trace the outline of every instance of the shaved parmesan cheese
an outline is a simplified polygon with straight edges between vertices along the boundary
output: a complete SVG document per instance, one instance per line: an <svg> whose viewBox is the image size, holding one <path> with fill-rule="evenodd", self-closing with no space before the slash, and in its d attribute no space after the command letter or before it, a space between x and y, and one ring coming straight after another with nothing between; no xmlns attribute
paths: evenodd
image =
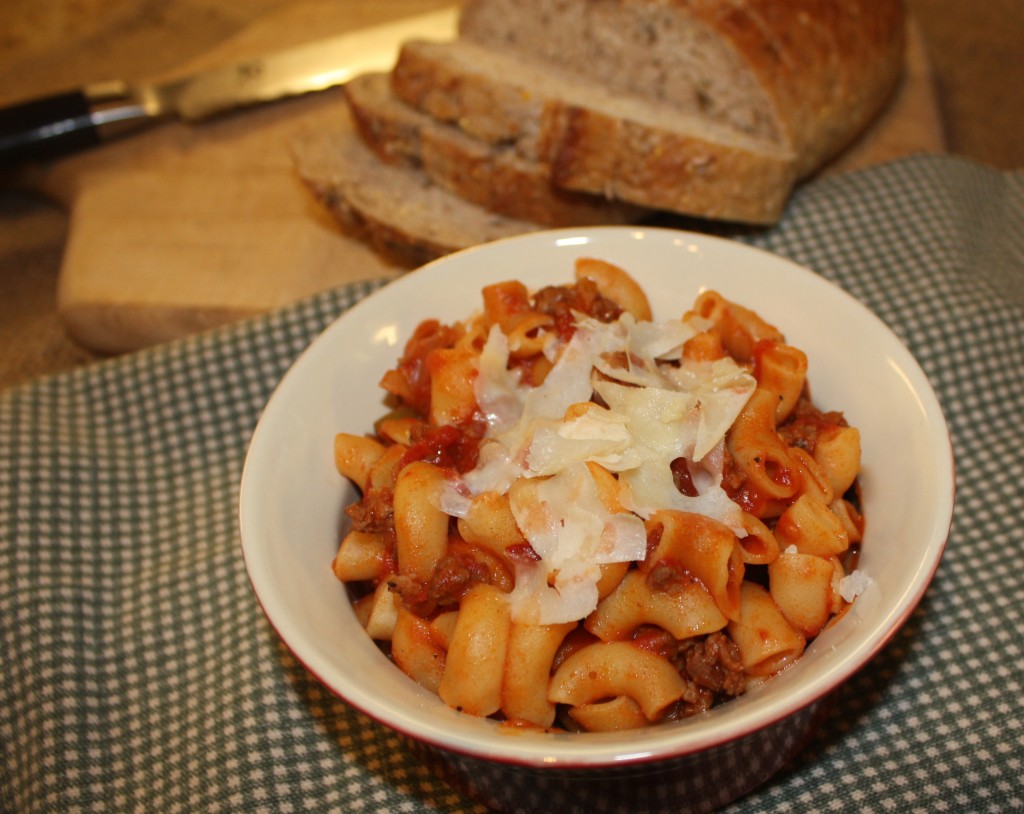
<svg viewBox="0 0 1024 814"><path fill-rule="evenodd" d="M699 404L696 398L687 393L659 388L625 386L614 382L600 381L595 384L595 390L614 412L624 416L633 438L633 442L667 463L679 457L692 457L699 417Z"/></svg>
<svg viewBox="0 0 1024 814"><path fill-rule="evenodd" d="M572 404L589 401L592 394L590 380L595 354L594 339L601 339L585 331L577 331L565 346L559 358L540 386L527 390L523 403L523 410L520 421L525 423L538 419L562 419L566 411Z"/></svg>
<svg viewBox="0 0 1024 814"><path fill-rule="evenodd" d="M699 420L692 458L698 462L716 445L736 419L757 385L751 374L739 367L732 359L725 358L708 363L697 363L670 368L668 374L675 387L693 395L700 404Z"/></svg>
<svg viewBox="0 0 1024 814"><path fill-rule="evenodd" d="M682 346L698 329L684 321L640 322L626 314L611 324L580 316L571 339L550 350L555 362L540 386L524 387L517 373L509 370L509 343L497 326L492 327L480 357L473 389L488 426L476 468L454 483L442 499L443 510L455 517L464 515L471 496L487 491L509 493L514 519L540 559L518 567L512 599L513 619L540 624L579 620L596 608L601 564L642 559L647 551L643 519L661 507L705 514L743 534L742 512L721 487L725 434L757 386L752 375L729 358L696 364L682 358ZM601 501L586 464L597 464L618 475L620 511L610 511ZM671 464L681 458L687 461L697 496L684 495L676 486ZM608 407L590 403L596 394Z"/></svg>
<svg viewBox="0 0 1024 814"><path fill-rule="evenodd" d="M652 322L636 322L628 313L620 321L626 326L628 333L628 350L639 357L660 360L677 360L681 358L684 343L695 335L696 331L688 324L680 320L667 321L658 323Z"/></svg>
<svg viewBox="0 0 1024 814"><path fill-rule="evenodd" d="M649 387L667 387L663 373L657 363L661 360L670 360L680 358L683 343L693 335L693 330L683 322L673 321L663 323L637 322L628 312L610 327L594 320L587 320L587 329L604 337L605 352L596 357L594 363L595 368L610 378L633 385Z"/></svg>
<svg viewBox="0 0 1024 814"><path fill-rule="evenodd" d="M839 591L844 600L851 603L855 598L863 593L873 584L873 580L861 571L855 570L848 575L839 580Z"/></svg>
<svg viewBox="0 0 1024 814"><path fill-rule="evenodd" d="M552 475L575 463L593 462L613 471L638 465L637 453L632 444L632 437L627 427L627 417L596 406L582 415L567 422L546 421L536 422L527 454L527 474L534 476Z"/></svg>
<svg viewBox="0 0 1024 814"><path fill-rule="evenodd" d="M517 564L515 571L515 586L509 598L511 615L514 621L521 624L538 625L577 621L587 616L596 608L598 600L597 584L600 573L599 567L577 561L571 563L564 569L554 574L542 564Z"/></svg>
<svg viewBox="0 0 1024 814"><path fill-rule="evenodd" d="M463 493L460 488L460 484L452 480L446 480L442 487L439 502L439 509L450 517L463 518L468 515L472 504L472 499Z"/></svg>
<svg viewBox="0 0 1024 814"><path fill-rule="evenodd" d="M592 612L597 604L596 584L600 577L600 565L615 562L628 562L642 559L646 552L646 531L642 520L633 514L609 512L601 501L592 477L583 463L565 469L550 477L535 479L529 485L510 491L510 507L520 530L540 558L540 562L518 570L516 584L511 596L513 619L541 624L575 621ZM519 580L519 570L524 572L524 581Z"/></svg>
<svg viewBox="0 0 1024 814"><path fill-rule="evenodd" d="M510 506L518 526L537 554L555 569L562 568L566 562L583 557L594 564L641 560L646 552L646 535L642 521L634 515L624 512L610 513L602 503L595 484L586 466L578 463L548 478L535 479L532 488L510 491Z"/></svg>
<svg viewBox="0 0 1024 814"><path fill-rule="evenodd" d="M478 359L478 375L474 381L474 394L478 405L490 427L498 430L514 425L520 416L523 389L520 385L518 372L508 370L509 348L508 339L498 326L494 325L489 332L487 340Z"/></svg>
<svg viewBox="0 0 1024 814"><path fill-rule="evenodd" d="M487 492L506 493L515 479L520 476L523 469L522 464L513 457L515 450L495 440L487 440L481 446L476 467L462 476L462 485L470 494L475 495Z"/></svg>

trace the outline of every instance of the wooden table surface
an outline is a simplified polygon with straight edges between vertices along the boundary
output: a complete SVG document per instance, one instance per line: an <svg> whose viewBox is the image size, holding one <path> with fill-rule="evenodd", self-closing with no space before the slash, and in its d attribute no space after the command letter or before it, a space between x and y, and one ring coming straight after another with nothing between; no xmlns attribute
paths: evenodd
<svg viewBox="0 0 1024 814"><path fill-rule="evenodd" d="M172 72L177 67L195 62L269 15L287 13L292 3L275 0L190 0L172 3L141 0L8 0L0 6L0 104L28 95L54 91L104 78L142 79ZM1018 0L908 0L929 67L946 150L1001 168L1024 168L1024 95L1019 78L1024 44L1024 4ZM57 285L69 233L68 212L37 193L0 188L0 389L84 364L100 357L71 340L56 311ZM447 0L311 0L317 13L309 18L311 38L320 19L334 31L345 31L443 7Z"/></svg>

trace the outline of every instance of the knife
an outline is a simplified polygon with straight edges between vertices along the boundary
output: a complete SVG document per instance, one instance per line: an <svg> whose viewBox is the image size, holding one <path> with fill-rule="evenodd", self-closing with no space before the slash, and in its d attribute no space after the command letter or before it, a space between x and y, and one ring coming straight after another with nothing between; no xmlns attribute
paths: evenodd
<svg viewBox="0 0 1024 814"><path fill-rule="evenodd" d="M402 41L416 37L450 38L456 31L457 9L452 7L332 37L267 56L250 59L159 84L131 84L117 80L98 82L47 97L24 101L0 110L0 167L53 158L100 144L154 122L175 118L196 123L227 111L317 91L341 84L362 72L390 69Z"/></svg>

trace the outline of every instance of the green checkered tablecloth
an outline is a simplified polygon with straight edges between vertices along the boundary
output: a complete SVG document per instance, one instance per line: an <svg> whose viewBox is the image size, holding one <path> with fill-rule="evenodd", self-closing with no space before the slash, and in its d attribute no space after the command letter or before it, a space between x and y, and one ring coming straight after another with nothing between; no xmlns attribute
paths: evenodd
<svg viewBox="0 0 1024 814"><path fill-rule="evenodd" d="M262 615L243 570L236 520L238 483L250 433L278 378L320 330L373 286L365 284L327 293L256 320L31 384L0 395L0 809L7 812L468 812L481 810L420 767L402 740L339 702L294 660ZM811 267L867 304L899 334L930 376L949 419L958 463L958 500L948 549L925 600L896 639L839 693L837 707L810 747L769 784L726 809L731 812L1024 812L1024 535L1024 175L1001 173L949 157L922 157L809 184L796 195L778 228L738 237Z"/></svg>

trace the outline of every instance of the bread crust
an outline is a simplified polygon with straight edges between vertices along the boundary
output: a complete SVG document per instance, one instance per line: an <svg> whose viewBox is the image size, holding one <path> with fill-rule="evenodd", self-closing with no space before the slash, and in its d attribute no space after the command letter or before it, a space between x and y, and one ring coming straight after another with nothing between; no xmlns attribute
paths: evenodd
<svg viewBox="0 0 1024 814"><path fill-rule="evenodd" d="M346 111L332 130L300 133L291 144L293 159L299 178L323 207L330 212L343 232L366 243L390 263L407 268L414 268L446 254L496 239L539 230L540 225L491 213L437 186L420 171L410 167L389 165L382 162L364 145Z"/></svg>
<svg viewBox="0 0 1024 814"><path fill-rule="evenodd" d="M336 132L309 134L294 145L299 176L345 229L397 264L412 268L451 251L552 225L621 222L611 212L639 212L631 206L616 210L602 198L700 218L761 224L777 222L794 184L837 154L867 126L896 87L903 62L905 18L902 0L549 0L531 0L530 14L577 20L609 39L594 46L599 51L635 18L658 40L652 21L694 27L688 40L705 66L728 65L722 97L709 102L687 78L658 90L645 83L666 53L649 53L628 38L629 58L599 63L600 53L573 54L555 47L541 58L535 54L538 25L510 0L465 0L461 39L453 44L406 43L389 78L392 94L413 109L409 116L363 103L353 95Z"/></svg>
<svg viewBox="0 0 1024 814"><path fill-rule="evenodd" d="M555 185L632 202L636 205L701 217L761 224L777 221L795 179L795 165L790 153L734 133L719 139L711 129L706 136L684 128L660 127L551 96L531 85L521 72L468 68L469 59L448 59L454 47L473 56L473 46L412 42L403 47L391 76L395 95L429 115L456 124L481 139L509 145L528 158L548 166Z"/></svg>
<svg viewBox="0 0 1024 814"><path fill-rule="evenodd" d="M798 174L804 177L846 147L879 112L896 87L902 70L906 25L903 0L744 0L734 3L720 3L713 0L669 0L678 7L692 9L729 40L748 65L769 100L785 142L798 157Z"/></svg>
<svg viewBox="0 0 1024 814"><path fill-rule="evenodd" d="M780 218L795 177L791 162L754 159L743 151L731 150L680 134L656 132L627 120L609 118L591 110L565 105L557 111L557 148L550 153L552 178L561 186L603 192L610 197L640 202L651 208L707 218L759 224L772 224Z"/></svg>
<svg viewBox="0 0 1024 814"><path fill-rule="evenodd" d="M388 77L384 74L367 74L351 81L343 88L350 112L365 143L384 161L420 168L437 183L456 194L482 207L509 217L555 227L639 222L648 214L643 208L593 195L559 188L552 181L549 166L517 156L510 148L489 144L407 106L391 95Z"/></svg>
<svg viewBox="0 0 1024 814"><path fill-rule="evenodd" d="M731 54L730 65L744 67L734 78L737 82L751 80L761 99L748 98L750 131L772 138L796 154L798 176L805 176L827 161L855 138L881 109L897 85L903 62L906 22L903 0L563 0L548 7L539 1L529 14L551 16L550 25L525 36L518 30L528 23L498 19L507 14L514 0L466 0L460 20L461 36L496 46L500 43L522 56L543 54L542 59L563 69L584 74L595 65L605 65L617 42L613 27L624 30L654 27L654 19L697 28ZM654 39L648 52L635 47L629 53L630 71L605 73L606 82L630 82L630 75L650 77L655 62L669 58ZM556 17L587 29L578 48L564 47L565 38L574 34L557 28ZM629 91L654 98L659 90L653 82L636 83ZM693 107L693 99L662 99L665 103Z"/></svg>

